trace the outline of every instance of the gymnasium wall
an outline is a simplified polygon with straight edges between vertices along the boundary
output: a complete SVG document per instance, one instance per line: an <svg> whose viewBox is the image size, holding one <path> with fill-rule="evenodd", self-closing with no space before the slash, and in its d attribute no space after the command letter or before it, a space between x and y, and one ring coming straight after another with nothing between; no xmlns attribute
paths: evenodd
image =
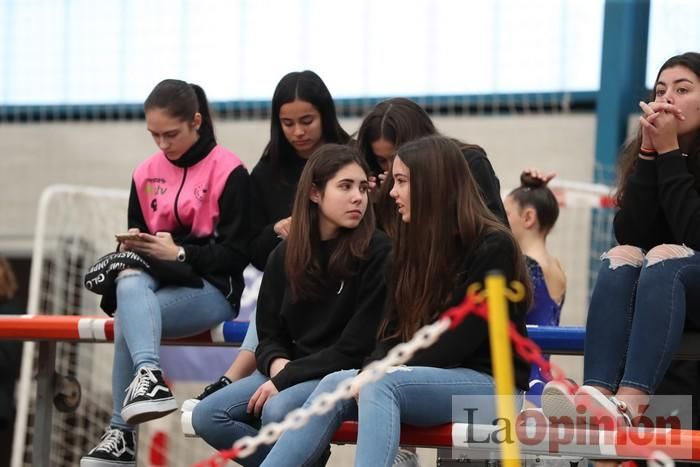
<svg viewBox="0 0 700 467"><path fill-rule="evenodd" d="M61 183L128 189L132 170L139 162L156 150L143 122L79 122L0 125L0 142L2 202L0 228L0 254L25 257L30 251L38 200L42 190L50 184ZM517 183L520 171L528 166L558 171L561 178L582 181L591 181L593 172L595 131L595 114L531 114L525 115L470 117L435 117L436 126L445 134L482 145L486 149L503 187L510 187ZM259 158L268 138L269 124L267 120L240 121L227 120L215 122L218 141L238 154L251 170ZM360 119L346 119L341 122L350 133L359 127Z"/></svg>

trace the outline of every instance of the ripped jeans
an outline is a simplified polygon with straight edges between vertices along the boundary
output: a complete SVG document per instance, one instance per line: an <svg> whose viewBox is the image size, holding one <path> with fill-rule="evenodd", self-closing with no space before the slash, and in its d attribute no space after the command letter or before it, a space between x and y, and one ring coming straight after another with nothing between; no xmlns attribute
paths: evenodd
<svg viewBox="0 0 700 467"><path fill-rule="evenodd" d="M640 248L622 244L613 248L602 256L603 262L591 297L586 328L584 368L584 384L604 387L615 393L620 386L635 388L652 395L662 380L678 347L683 332L687 325L698 327L700 300L700 253L682 245L658 245L645 254Z"/></svg>

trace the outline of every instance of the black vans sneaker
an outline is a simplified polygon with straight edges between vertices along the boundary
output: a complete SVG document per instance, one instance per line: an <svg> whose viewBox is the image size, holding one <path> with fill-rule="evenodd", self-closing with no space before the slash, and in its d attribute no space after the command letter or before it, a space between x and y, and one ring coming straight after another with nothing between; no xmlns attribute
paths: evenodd
<svg viewBox="0 0 700 467"><path fill-rule="evenodd" d="M106 430L98 444L86 455L81 458L80 463L80 467L109 467L113 466L124 467L135 467L136 463L135 449L135 435L133 431L126 431L116 428L109 428Z"/></svg>
<svg viewBox="0 0 700 467"><path fill-rule="evenodd" d="M134 425L165 416L177 409L177 403L171 391L163 379L161 369L141 367L127 389L121 414L126 423Z"/></svg>
<svg viewBox="0 0 700 467"><path fill-rule="evenodd" d="M192 413L197 404L210 395L232 383L232 382L227 376L221 376L220 379L206 386L202 393L194 399L188 399L184 401L181 407L181 425L183 433L185 437L198 437L192 424Z"/></svg>
<svg viewBox="0 0 700 467"><path fill-rule="evenodd" d="M233 382L229 378L225 376L221 376L218 380L206 386L200 395L193 399L188 399L184 401L182 405L180 410L183 412L189 412L193 411L194 407L202 400L215 392L227 386Z"/></svg>

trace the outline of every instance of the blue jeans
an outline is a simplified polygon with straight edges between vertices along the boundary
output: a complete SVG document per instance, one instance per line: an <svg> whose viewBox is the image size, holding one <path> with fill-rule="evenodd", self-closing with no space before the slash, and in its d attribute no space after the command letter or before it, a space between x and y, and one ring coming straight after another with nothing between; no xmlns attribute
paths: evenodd
<svg viewBox="0 0 700 467"><path fill-rule="evenodd" d="M324 450L344 420L359 420L355 466L391 466L398 450L401 423L417 426L433 426L457 421L453 413L453 396L490 396L495 391L492 376L469 369L461 368L448 369L424 367L402 367L381 379L362 388L359 397L359 405L354 399L340 401L326 414L311 417L305 426L298 430L292 430L283 434L264 461L263 466L310 466L321 457ZM303 406L308 407L318 394L333 391L340 382L357 374L357 370L345 370L326 376ZM483 409L476 412L472 421L476 423L492 423L495 415L494 407L483 407L484 397L471 399ZM519 403L523 400L521 394L515 403Z"/></svg>
<svg viewBox="0 0 700 467"><path fill-rule="evenodd" d="M209 396L196 405L192 415L192 424L197 434L216 449L229 449L235 441L245 436L257 436L259 421L262 425L283 420L287 413L301 406L318 384L320 380L310 380L285 389L269 399L264 405L260 421L246 411L248 402L259 386L268 381L268 378L256 370L253 374L231 384ZM262 445L250 456L235 460L244 466L259 466L271 448L266 445Z"/></svg>
<svg viewBox="0 0 700 467"><path fill-rule="evenodd" d="M256 351L259 341L257 333L256 322L256 309L253 309L249 316L249 323L243 342L241 343L240 350L247 350L253 353Z"/></svg>
<svg viewBox="0 0 700 467"><path fill-rule="evenodd" d="M676 257L659 261L649 262L650 251L640 266L627 264L611 266L611 260L604 257L591 298L586 328L584 368L584 384L602 386L615 393L620 386L633 387L652 395L662 380L678 347L686 322L686 309L696 310L700 304L700 255L693 251L689 257Z"/></svg>
<svg viewBox="0 0 700 467"><path fill-rule="evenodd" d="M159 287L157 281L147 273L140 271L132 274L120 276L116 282L117 303L118 307L115 317L114 357L112 378L113 410L111 425L123 429L129 430L134 429L121 418L121 411L126 389L131 382L137 370L144 366L160 368L159 353L161 337L176 338L194 335L206 330L223 321L235 318L237 313L219 290L205 280L203 288L171 287Z"/></svg>

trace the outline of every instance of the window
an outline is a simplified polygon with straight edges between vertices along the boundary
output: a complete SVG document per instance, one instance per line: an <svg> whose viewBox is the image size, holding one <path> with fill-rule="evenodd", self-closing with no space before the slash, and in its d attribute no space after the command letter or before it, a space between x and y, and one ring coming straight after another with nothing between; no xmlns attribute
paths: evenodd
<svg viewBox="0 0 700 467"><path fill-rule="evenodd" d="M700 18L700 3L696 0L652 0L651 5L647 60L646 85L649 89L653 88L657 73L662 64L670 57L690 51L700 52L700 29L692 18Z"/></svg>
<svg viewBox="0 0 700 467"><path fill-rule="evenodd" d="M290 70L312 69L324 78L335 97L357 97L447 95L597 90L599 83L604 0L323 0L41 0L0 0L0 105L28 104L140 103L159 80L174 77L202 84L212 101L269 99L278 80Z"/></svg>

